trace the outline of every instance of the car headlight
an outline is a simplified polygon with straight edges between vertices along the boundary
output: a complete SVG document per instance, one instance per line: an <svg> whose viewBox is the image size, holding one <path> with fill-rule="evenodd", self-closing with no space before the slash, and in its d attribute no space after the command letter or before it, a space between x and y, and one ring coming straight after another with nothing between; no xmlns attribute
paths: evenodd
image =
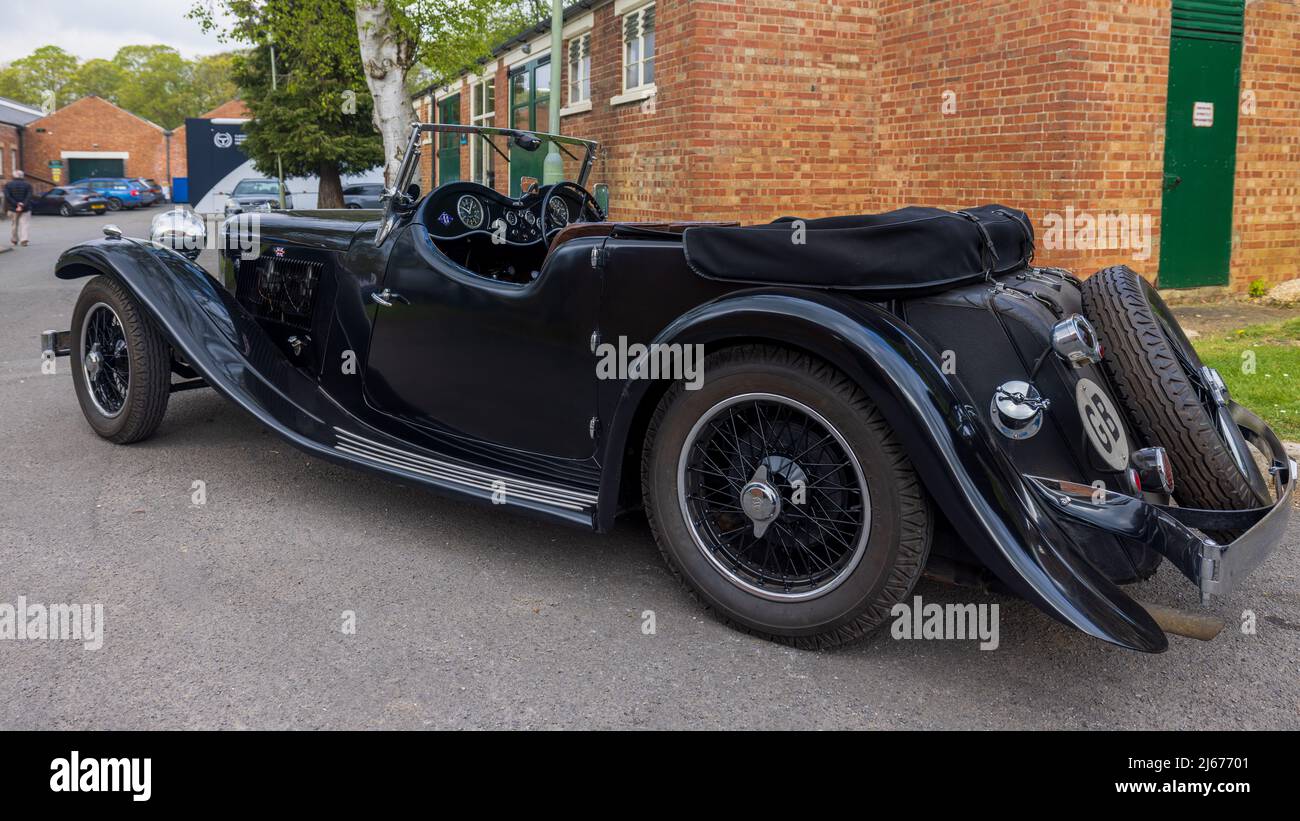
<svg viewBox="0 0 1300 821"><path fill-rule="evenodd" d="M154 242L170 248L192 260L196 259L202 251L206 241L206 226L203 220L193 212L182 208L176 208L155 216L151 222L150 238Z"/></svg>

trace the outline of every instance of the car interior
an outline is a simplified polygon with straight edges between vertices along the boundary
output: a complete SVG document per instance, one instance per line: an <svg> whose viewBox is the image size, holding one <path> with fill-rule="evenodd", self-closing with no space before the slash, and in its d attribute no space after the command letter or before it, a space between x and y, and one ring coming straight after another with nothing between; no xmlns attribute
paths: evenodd
<svg viewBox="0 0 1300 821"><path fill-rule="evenodd" d="M570 224L601 223L603 217L590 195L572 183L535 187L517 200L476 182L454 182L443 185L426 197L416 218L426 228L435 247L448 258L477 275L500 281L525 284L538 276L554 239Z"/></svg>

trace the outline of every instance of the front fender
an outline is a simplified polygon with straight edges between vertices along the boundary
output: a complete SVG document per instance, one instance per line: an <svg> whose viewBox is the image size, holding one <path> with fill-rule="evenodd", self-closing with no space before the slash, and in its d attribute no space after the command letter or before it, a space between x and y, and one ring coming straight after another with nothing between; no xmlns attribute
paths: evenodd
<svg viewBox="0 0 1300 821"><path fill-rule="evenodd" d="M879 408L899 438L931 496L977 556L1011 589L1050 615L1090 635L1130 649L1157 653L1167 648L1167 637L1147 612L1081 556L1068 535L1048 513L981 418L965 388L942 372L932 347L895 316L869 303L836 294L788 290L763 290L726 296L691 310L663 329L654 342L712 345L729 340L764 340L805 350L830 362L859 383ZM606 444L604 465L617 465L631 422L649 386L648 380L628 380Z"/></svg>
<svg viewBox="0 0 1300 821"><path fill-rule="evenodd" d="M125 239L100 239L72 247L61 255L54 270L58 278L71 279L102 274L118 278L146 311L168 342L215 390L296 445L310 452L321 452L320 442L330 435L328 420L333 415L314 382L287 362L261 328L236 304L233 295L220 286L202 267L176 253L139 240Z"/></svg>

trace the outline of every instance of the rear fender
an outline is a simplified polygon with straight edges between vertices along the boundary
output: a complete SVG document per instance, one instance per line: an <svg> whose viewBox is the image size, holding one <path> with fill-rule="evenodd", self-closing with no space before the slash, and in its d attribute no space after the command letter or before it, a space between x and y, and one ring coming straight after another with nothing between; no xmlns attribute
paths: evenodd
<svg viewBox="0 0 1300 821"><path fill-rule="evenodd" d="M1166 650L1167 638L1147 612L1083 558L997 442L962 385L942 373L935 350L895 316L869 303L828 293L766 289L730 295L691 310L663 330L654 342L713 345L731 340L763 340L804 350L828 361L862 386L897 434L931 496L977 556L1011 589L1055 618L1090 635L1130 649L1155 652ZM628 380L605 446L603 465L618 465L636 409L649 388L648 380ZM602 511L611 511L618 492L615 479L602 488Z"/></svg>

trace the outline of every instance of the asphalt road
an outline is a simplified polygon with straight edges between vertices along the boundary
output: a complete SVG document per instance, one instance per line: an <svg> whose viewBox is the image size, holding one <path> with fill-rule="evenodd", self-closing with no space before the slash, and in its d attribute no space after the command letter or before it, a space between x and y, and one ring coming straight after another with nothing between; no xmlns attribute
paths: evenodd
<svg viewBox="0 0 1300 821"><path fill-rule="evenodd" d="M31 247L0 254L0 602L103 603L106 638L96 652L74 642L0 640L0 728L616 728L1300 728L1300 526L1230 601L1212 607L1230 627L1212 644L1172 637L1170 651L1157 657L1128 652L1088 639L1015 600L924 582L917 590L927 601L1000 604L1000 647L987 653L969 641L900 641L884 633L851 649L829 653L800 652L734 633L698 610L665 571L643 520L631 520L602 537L463 504L309 458L273 436L208 390L175 395L159 433L146 443L120 448L95 437L78 411L65 358L54 376L41 374L37 336L45 328L66 328L81 282L59 282L50 273L58 253L76 240L96 237L105 218L37 217ZM1133 592L1142 600L1198 609L1193 588L1168 568ZM129 233L144 234L151 212L111 216ZM1238 629L1247 608L1257 615L1254 636ZM194 481L206 482L206 505L191 504ZM642 634L642 612L655 611L655 635ZM344 610L356 613L356 634L342 632Z"/></svg>

